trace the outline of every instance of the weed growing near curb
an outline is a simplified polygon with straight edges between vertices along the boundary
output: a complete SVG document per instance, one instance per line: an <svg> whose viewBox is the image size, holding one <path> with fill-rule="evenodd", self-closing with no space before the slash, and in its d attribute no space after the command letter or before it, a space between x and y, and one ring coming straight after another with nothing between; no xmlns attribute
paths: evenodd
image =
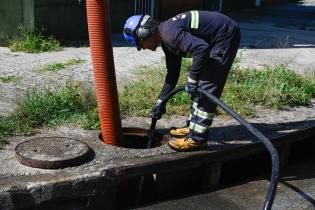
<svg viewBox="0 0 315 210"><path fill-rule="evenodd" d="M137 73L138 81L130 83L123 87L119 94L120 98L120 102L121 110L122 115L133 116L151 116L151 109L157 99L162 88L166 73L166 70L161 68L162 69L153 68L146 66L142 66ZM181 114L188 113L189 109L189 104L190 100L186 93L182 93L176 95L169 101L167 109L167 113L172 114ZM187 79L187 73L191 65L191 61L188 59L184 59L182 63L182 70L183 72L180 78L178 83L179 85L184 84Z"/></svg>
<svg viewBox="0 0 315 210"><path fill-rule="evenodd" d="M6 142L5 138L8 136L13 134L16 130L17 126L16 127L16 122L12 119L8 117L6 117L0 116L0 150L3 147Z"/></svg>
<svg viewBox="0 0 315 210"><path fill-rule="evenodd" d="M272 108L281 109L287 106L308 106L310 102L311 98L315 97L315 84L314 80L309 79L294 72L283 65L280 65L273 68L268 67L268 68L259 71L255 70L245 70L239 69L232 71L230 75L222 97L225 102L245 116L252 116L255 112L255 105L260 105Z"/></svg>
<svg viewBox="0 0 315 210"><path fill-rule="evenodd" d="M289 69L284 65L280 65L272 68L270 67L260 71L252 69L241 69L236 61L228 78L227 83L222 98L225 102L244 117L251 117L255 115L256 107L258 105L267 107L280 109L286 106L305 106L309 105L311 97L315 97L315 84L314 80L308 78L300 75ZM150 116L150 111L157 98L162 86L166 70L164 69L153 69L149 67L142 67L139 76L139 80L124 87L120 94L121 110L124 115L139 116ZM167 109L169 114L188 115L189 111L189 107L191 103L188 95L183 93L175 96L169 103ZM183 65L184 70L180 78L179 84L185 84L187 77L187 71L190 67L190 63L188 59ZM223 113L220 109L218 113Z"/></svg>
<svg viewBox="0 0 315 210"><path fill-rule="evenodd" d="M0 147L5 143L4 138L15 133L20 134L30 133L34 129L45 125L52 126L59 125L66 122L75 122L87 128L94 128L97 124L94 125L91 123L93 114L97 108L97 104L95 94L93 90L85 85L76 83L70 83L62 88L55 90L51 90L47 89L39 91L34 90L28 93L21 101L13 112L7 117L0 117ZM96 116L94 120L99 120Z"/></svg>
<svg viewBox="0 0 315 210"><path fill-rule="evenodd" d="M92 109L91 109L83 114L79 120L77 122L82 128L87 129L99 129L100 127L99 112L97 107L96 107Z"/></svg>
<svg viewBox="0 0 315 210"><path fill-rule="evenodd" d="M7 83L17 83L20 79L20 77L16 76L0 76L0 82Z"/></svg>
<svg viewBox="0 0 315 210"><path fill-rule="evenodd" d="M67 66L71 66L84 63L87 62L85 60L78 58L74 58L69 60L64 64Z"/></svg>
<svg viewBox="0 0 315 210"><path fill-rule="evenodd" d="M30 53L37 53L44 52L57 51L61 50L61 48L60 44L57 40L50 36L51 37L46 37L42 34L41 30L36 29L38 30L31 31L33 30L28 29L24 26L19 26L19 35L9 40L9 47L13 52L22 51Z"/></svg>
<svg viewBox="0 0 315 210"><path fill-rule="evenodd" d="M14 115L17 120L18 118L20 122L31 127L36 127L44 125L54 125L66 121L72 117L73 115L82 114L96 107L96 101L94 93L91 89L86 89L86 87L82 85L76 84L68 84L67 86L62 88L58 90L53 90L35 91L28 93L23 101L19 103Z"/></svg>
<svg viewBox="0 0 315 210"><path fill-rule="evenodd" d="M39 91L32 91L28 93L22 101L18 104L18 108L8 117L0 117L0 148L5 142L4 140L8 135L28 133L34 129L46 125L50 126L59 125L66 122L72 122L77 124L86 129L94 129L100 127L99 116L95 94L93 89L82 84L70 83L64 87L54 90L47 89ZM229 76L222 98L225 102L243 116L248 117L253 116L256 110L254 106L259 105L274 108L282 108L286 106L297 106L302 105L307 106L311 98L315 96L315 73L307 78L295 73L283 65L259 71L255 70L242 70L236 63L233 67L232 71ZM126 116L151 116L150 110L155 102L162 87L166 71L165 69L154 69L143 66L139 71L139 80L135 82L131 82L124 87L119 93L120 97L121 113ZM177 94L168 104L167 114L188 115L191 102L188 93ZM187 73L191 65L191 60L184 60L182 67L183 72L179 80L179 84L185 84L187 79Z"/></svg>
<svg viewBox="0 0 315 210"><path fill-rule="evenodd" d="M33 71L41 73L46 72L54 72L65 69L71 66L83 63L85 62L85 60L78 58L74 58L69 60L64 63L54 63L45 65L38 68Z"/></svg>

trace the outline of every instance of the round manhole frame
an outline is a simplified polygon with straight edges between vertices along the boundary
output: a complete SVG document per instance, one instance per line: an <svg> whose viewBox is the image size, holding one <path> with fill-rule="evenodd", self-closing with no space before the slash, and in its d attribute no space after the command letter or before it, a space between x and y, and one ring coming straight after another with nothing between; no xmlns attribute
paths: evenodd
<svg viewBox="0 0 315 210"><path fill-rule="evenodd" d="M158 147L162 146L161 141L162 143L163 135L158 133L159 132L155 132L152 143L151 148L147 148L148 136L148 134L149 130L144 128L134 127L123 127L122 129L125 142L124 141L124 145L120 145L118 146L122 148L133 149L149 149ZM98 139L104 142L102 133L101 131L98 135Z"/></svg>
<svg viewBox="0 0 315 210"><path fill-rule="evenodd" d="M42 137L30 139L26 141L19 143L15 148L15 156L20 163L27 166L35 168L48 169L59 169L73 166L77 166L86 162L92 157L93 151L89 146L88 144L80 140L72 138L67 137L51 136L49 137ZM55 138L61 139L65 139L72 140L77 142L83 146L84 150L83 152L72 157L58 160L51 161L49 160L44 160L34 159L27 157L23 156L19 150L19 148L33 141L39 141L43 139L57 139Z"/></svg>

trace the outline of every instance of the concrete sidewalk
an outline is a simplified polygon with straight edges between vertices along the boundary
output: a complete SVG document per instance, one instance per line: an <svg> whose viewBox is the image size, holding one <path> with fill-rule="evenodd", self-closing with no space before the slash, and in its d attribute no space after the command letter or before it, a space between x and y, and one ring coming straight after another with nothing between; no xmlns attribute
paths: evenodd
<svg viewBox="0 0 315 210"><path fill-rule="evenodd" d="M90 48L66 48L62 51L36 54L32 54L17 52L10 52L9 48L0 47L0 77L15 76L19 78L18 82L12 82L8 83L0 82L0 115L5 115L14 109L15 105L20 97L24 95L28 91L34 88L57 87L65 84L70 81L78 81L88 85L93 85L94 81L92 67L91 63ZM143 65L154 66L160 66L163 52L160 48L155 52L143 51L139 52L133 47L113 47L117 82L119 87L128 82L136 79L134 72L137 66ZM61 63L69 61L71 59L82 59L85 63L69 67L69 68L54 72L36 72L37 69L48 64Z"/></svg>
<svg viewBox="0 0 315 210"><path fill-rule="evenodd" d="M285 64L294 70L299 73L310 73L315 71L315 38L315 0L305 0L294 3L286 4L281 4L277 6L244 11L235 14L231 14L232 17L235 16L240 25L242 33L242 38L241 49L239 52L239 56L241 59L241 66L253 68L264 68L262 67L281 64Z"/></svg>

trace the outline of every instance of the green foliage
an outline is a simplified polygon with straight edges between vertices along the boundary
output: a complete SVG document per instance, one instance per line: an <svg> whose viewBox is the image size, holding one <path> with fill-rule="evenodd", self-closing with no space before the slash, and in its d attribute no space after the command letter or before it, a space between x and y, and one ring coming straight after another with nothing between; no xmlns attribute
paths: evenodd
<svg viewBox="0 0 315 210"><path fill-rule="evenodd" d="M121 111L123 115L134 116L150 116L152 107L158 98L160 92L162 88L164 79L166 74L166 69L153 69L146 66L142 66L139 70L137 75L138 81L130 83L123 87L119 94L120 98L119 99L120 101ZM189 99L186 94L177 94L174 98L170 100L169 105L167 111L171 114L183 114L189 110ZM182 64L182 68L184 72L180 79L179 84L183 84L187 79L187 72L191 65L191 61L184 59Z"/></svg>
<svg viewBox="0 0 315 210"><path fill-rule="evenodd" d="M66 68L64 64L62 63L52 63L54 64L49 64L39 68L37 71L39 72L54 71L58 71Z"/></svg>
<svg viewBox="0 0 315 210"><path fill-rule="evenodd" d="M228 78L222 98L226 103L243 116L247 117L251 117L255 115L257 105L280 109L286 106L308 106L311 98L315 96L315 82L314 77L305 77L298 74L289 69L285 65L280 65L273 68L267 68L259 71L252 69L243 70L239 66L239 61L237 58ZM139 75L140 79L137 81L126 85L120 93L121 110L124 115L139 116L150 116L150 111L157 98L162 87L165 76L166 69L153 69L148 67L142 68ZM167 110L169 114L187 115L189 111L189 107L191 103L189 95L183 93L175 96L168 104ZM184 84L187 80L187 73L191 65L191 60L184 60L182 68L183 72L180 78L179 85ZM218 111L222 114L222 109Z"/></svg>
<svg viewBox="0 0 315 210"><path fill-rule="evenodd" d="M100 128L99 112L97 107L95 108L90 110L84 113L82 118L78 121L77 121L80 125L82 128L87 129L96 129Z"/></svg>
<svg viewBox="0 0 315 210"><path fill-rule="evenodd" d="M138 81L130 83L122 88L119 94L120 98L119 97L121 108L122 114L132 116L148 116L150 112L150 109L154 103L157 99L159 91L162 87L162 84L158 82L160 79L165 77L165 72L160 70L156 70L150 71L148 67L142 66L137 75L139 79Z"/></svg>
<svg viewBox="0 0 315 210"><path fill-rule="evenodd" d="M16 76L0 76L0 82L7 83L17 83L20 79L20 77Z"/></svg>
<svg viewBox="0 0 315 210"><path fill-rule="evenodd" d="M46 89L39 91L30 91L18 105L18 108L8 117L0 117L0 148L5 143L4 139L8 136L17 133L29 133L35 128L47 125L57 125L67 122L74 122L86 129L100 128L99 116L95 94L92 89L81 84L75 83L69 83L64 87L54 90ZM306 106L310 103L310 99L315 96L315 74L305 77L295 73L286 67L282 65L272 68L267 68L261 71L240 69L236 61L228 78L222 99L230 106L243 116L247 117L254 116L256 109L256 105L264 106L272 108L282 108L285 106L297 106L301 105ZM122 114L126 116L150 116L151 108L157 99L163 84L166 72L166 69L155 69L144 66L139 71L139 80L128 84L119 92L121 109ZM167 108L167 114L188 115L191 103L189 95L185 93L178 94L169 101ZM187 80L187 73L191 66L191 60L184 60L182 67L183 72L179 81L179 85L184 84Z"/></svg>
<svg viewBox="0 0 315 210"><path fill-rule="evenodd" d="M51 126L58 125L67 122L74 122L79 124L86 128L95 128L99 127L99 121L97 116L96 118L97 108L97 104L94 91L90 88L77 83L70 83L66 86L56 90L51 90L47 89L39 91L34 90L26 94L25 98L19 103L17 108L7 117L0 117L0 148L3 144L6 137L15 133L20 134L30 133L35 128L46 125Z"/></svg>
<svg viewBox="0 0 315 210"><path fill-rule="evenodd" d="M30 53L37 53L51 51L56 51L61 50L61 48L60 44L57 40L50 36L51 37L46 37L42 34L42 30L37 29L33 31L23 26L19 26L19 35L9 40L9 48L14 52L18 51L22 51Z"/></svg>
<svg viewBox="0 0 315 210"><path fill-rule="evenodd" d="M278 66L273 68L268 68L259 71L255 70L240 70L242 69L235 70L230 73L226 87L222 98L228 104L245 116L254 114L254 105L260 105L272 108L280 109L286 106L308 106L311 98L315 96L315 82L294 72L283 65Z"/></svg>
<svg viewBox="0 0 315 210"><path fill-rule="evenodd" d="M69 60L65 63L66 68L67 67L68 67L79 64L87 62L85 60L78 58L74 58Z"/></svg>
<svg viewBox="0 0 315 210"><path fill-rule="evenodd" d="M15 132L17 126L15 121L8 117L4 117L0 116L0 148L2 148L6 142L5 138Z"/></svg>
<svg viewBox="0 0 315 210"><path fill-rule="evenodd" d="M60 70L65 69L71 66L83 63L86 61L79 58L74 58L69 60L64 63L54 63L45 65L38 68L34 70L34 71L42 73L45 72L55 72Z"/></svg>
<svg viewBox="0 0 315 210"><path fill-rule="evenodd" d="M17 120L18 118L20 122L31 127L36 127L49 124L58 124L61 122L67 121L69 119L74 115L82 114L96 107L96 101L94 93L92 90L85 90L84 85L74 84L71 83L61 89L52 91L47 89L42 91L35 91L28 93L23 101L19 105L14 115Z"/></svg>

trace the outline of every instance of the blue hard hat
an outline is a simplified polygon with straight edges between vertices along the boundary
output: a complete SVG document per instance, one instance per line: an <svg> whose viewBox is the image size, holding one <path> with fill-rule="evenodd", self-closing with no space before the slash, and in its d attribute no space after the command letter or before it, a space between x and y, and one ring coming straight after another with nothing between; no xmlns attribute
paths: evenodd
<svg viewBox="0 0 315 210"><path fill-rule="evenodd" d="M123 32L125 40L132 44L136 46L138 51L142 50L141 49L141 47L138 42L136 35L136 31L140 25L140 22L143 16L144 15L136 15L129 17L126 21L126 22L124 26Z"/></svg>

